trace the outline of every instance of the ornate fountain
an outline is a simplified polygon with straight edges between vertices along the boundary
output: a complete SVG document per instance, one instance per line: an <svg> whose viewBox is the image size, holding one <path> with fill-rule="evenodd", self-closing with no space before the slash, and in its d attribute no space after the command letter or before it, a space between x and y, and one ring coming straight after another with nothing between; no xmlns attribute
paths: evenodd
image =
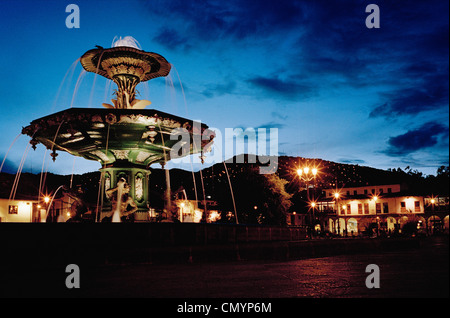
<svg viewBox="0 0 450 318"><path fill-rule="evenodd" d="M117 189L123 180L126 184L127 194L134 202L131 207L123 206L120 210L122 217L134 211L134 221L143 221L148 219L148 211L151 204L148 198L149 166L154 163L166 164L171 159L172 149L179 141L180 130L189 135L190 142L189 151L176 155L182 156L209 151L205 147L210 144L215 135L206 125L153 109L145 109L151 101L136 99L136 86L140 83L154 78L168 76L171 66L163 56L128 46L117 46L106 49L100 47L87 51L79 61L86 71L95 73L113 81L118 86L111 104L103 103L104 108L70 108L33 121L21 131L32 138L30 142L34 149L39 142L50 150L54 161L59 150L90 160L97 160L102 164L101 172L102 202L99 220L114 213L118 202L111 194L113 189ZM197 139L201 143L193 143Z"/></svg>

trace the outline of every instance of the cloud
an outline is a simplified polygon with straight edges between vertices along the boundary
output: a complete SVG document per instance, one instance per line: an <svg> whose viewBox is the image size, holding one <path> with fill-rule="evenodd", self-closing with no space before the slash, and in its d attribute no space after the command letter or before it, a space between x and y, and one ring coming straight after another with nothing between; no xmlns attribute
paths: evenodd
<svg viewBox="0 0 450 318"><path fill-rule="evenodd" d="M232 93L235 91L236 87L236 82L235 81L231 81L222 84L208 85L206 89L201 92L201 94L209 98L216 97L214 96L219 96Z"/></svg>
<svg viewBox="0 0 450 318"><path fill-rule="evenodd" d="M187 50L191 48L191 46L187 38L183 36L176 30L172 28L162 27L158 32L156 36L154 36L153 40L169 48L176 50Z"/></svg>
<svg viewBox="0 0 450 318"><path fill-rule="evenodd" d="M294 99L310 97L313 91L311 86L297 82L293 80L282 80L278 78L274 77L267 77L257 76L247 80L251 85L262 90L262 91L266 93L265 97L270 96L274 96L281 97L287 99Z"/></svg>
<svg viewBox="0 0 450 318"><path fill-rule="evenodd" d="M271 113L271 115L272 117L277 118L283 120L287 120L289 116L287 115L283 115L278 112L275 112L275 111Z"/></svg>
<svg viewBox="0 0 450 318"><path fill-rule="evenodd" d="M337 160L339 161L338 162L350 164L365 164L366 162L365 160L359 159L354 159L342 158Z"/></svg>
<svg viewBox="0 0 450 318"><path fill-rule="evenodd" d="M265 35L279 29L287 29L298 23L303 15L303 8L300 2L288 0L279 0L275 2L271 0L230 0L226 1L212 0L192 0L188 1L182 0L154 0L151 5L147 4L148 9L151 13L164 16L175 24L180 24L186 32L191 38L208 42L217 40L226 37L232 37L238 39L243 39L260 35Z"/></svg>
<svg viewBox="0 0 450 318"><path fill-rule="evenodd" d="M390 137L388 141L388 148L381 152L390 156L404 156L420 150L436 146L441 140L448 139L449 133L449 127L443 125L435 122L429 122L416 129L410 130L403 134L394 137Z"/></svg>
<svg viewBox="0 0 450 318"><path fill-rule="evenodd" d="M375 107L369 114L371 118L383 116L388 117L400 115L415 115L426 111L440 109L448 113L449 92L448 89L449 82L448 75L448 65L441 66L429 63L420 63L416 65L411 64L404 70L402 78L406 78L410 79L410 83L381 94L382 98L384 102Z"/></svg>

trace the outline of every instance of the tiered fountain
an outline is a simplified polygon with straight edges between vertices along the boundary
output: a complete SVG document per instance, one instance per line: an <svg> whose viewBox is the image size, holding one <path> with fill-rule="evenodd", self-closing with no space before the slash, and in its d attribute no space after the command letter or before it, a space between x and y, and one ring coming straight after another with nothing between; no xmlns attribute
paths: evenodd
<svg viewBox="0 0 450 318"><path fill-rule="evenodd" d="M171 66L164 57L158 54L144 51L134 47L118 46L107 49L100 47L88 51L81 57L80 62L86 71L95 73L110 79L117 85L116 98L112 100L113 104L103 104L104 108L72 108L34 120L29 126L23 128L22 133L32 137L30 142L34 148L39 142L50 149L54 161L57 155L56 151L62 151L91 160L99 161L102 165L101 172L102 205L98 221L107 216L114 216L119 210L122 216L133 210L136 221L148 220L148 210L151 203L148 198L149 165L159 162L163 165L171 159L171 150L179 139L169 137L180 133L176 128L184 128L190 138L189 151L183 154L177 154L182 156L207 151L203 148L213 140L214 134L206 125L152 109L144 109L151 102L136 99L136 86L140 83L154 78L168 76ZM131 208L126 206L120 198L114 199L112 193L115 188L121 193L124 187L123 180L129 196L134 202ZM201 144L194 147L193 139L201 140ZM116 216L113 220L119 220Z"/></svg>

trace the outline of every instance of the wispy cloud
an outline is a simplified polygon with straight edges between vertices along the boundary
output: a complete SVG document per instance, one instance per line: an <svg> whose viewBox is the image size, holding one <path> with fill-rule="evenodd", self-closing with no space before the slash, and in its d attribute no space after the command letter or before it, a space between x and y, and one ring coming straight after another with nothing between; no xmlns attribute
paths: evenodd
<svg viewBox="0 0 450 318"><path fill-rule="evenodd" d="M417 151L435 146L439 143L441 139L448 139L449 135L449 127L435 122L429 122L416 129L410 130L403 134L389 138L388 143L388 147L382 152L390 156L403 156Z"/></svg>
<svg viewBox="0 0 450 318"><path fill-rule="evenodd" d="M255 87L260 89L264 92L268 93L265 97L269 96L273 96L280 97L288 99L298 99L310 97L314 91L310 85L300 83L293 80L282 80L278 78L274 77L266 77L258 76L248 79L248 83Z"/></svg>
<svg viewBox="0 0 450 318"><path fill-rule="evenodd" d="M164 27L158 30L158 34L154 36L153 40L167 47L178 50L188 50L192 47L187 38L179 33L178 31L172 28Z"/></svg>
<svg viewBox="0 0 450 318"><path fill-rule="evenodd" d="M235 81L229 81L225 83L216 84L212 85L207 85L206 89L200 93L206 97L210 98L223 95L226 94L230 94L234 92L237 86Z"/></svg>

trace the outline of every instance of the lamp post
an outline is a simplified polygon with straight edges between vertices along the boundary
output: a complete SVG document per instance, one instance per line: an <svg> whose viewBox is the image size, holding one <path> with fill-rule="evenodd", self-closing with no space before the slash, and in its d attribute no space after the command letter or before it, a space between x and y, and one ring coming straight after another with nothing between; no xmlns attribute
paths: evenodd
<svg viewBox="0 0 450 318"><path fill-rule="evenodd" d="M435 205L436 201L434 197L431 197L430 202L432 210L431 213L434 218ZM427 232L429 232L428 221L425 222L426 226L426 230L428 236L429 233ZM431 222L431 217L430 220Z"/></svg>
<svg viewBox="0 0 450 318"><path fill-rule="evenodd" d="M380 224L380 218L377 214L377 208L376 203L378 199L378 196L374 195L376 196L373 196L372 200L374 201L375 207L375 213L377 216L376 215L377 227L377 237L379 237L380 231L379 232Z"/></svg>
<svg viewBox="0 0 450 318"><path fill-rule="evenodd" d="M430 202L432 206L432 213L434 213L435 206L436 200L433 198L431 198Z"/></svg>
<svg viewBox="0 0 450 318"><path fill-rule="evenodd" d="M312 210L312 221L313 219L312 226L312 233L316 234L316 230L315 217L315 210L316 204L314 201L310 203L310 206Z"/></svg>
<svg viewBox="0 0 450 318"><path fill-rule="evenodd" d="M318 171L316 168L311 168L307 166L305 166L305 167L297 169L297 173L299 177L300 181L301 181L305 182L306 186L307 194L307 198L308 202L311 202L310 195L309 186L309 182L314 181L315 181L316 176ZM312 233L311 229L313 221L312 218L313 217L310 213L309 222L310 233L311 231Z"/></svg>
<svg viewBox="0 0 450 318"><path fill-rule="evenodd" d="M340 235L340 227L339 212L340 208L339 203L339 198L340 196L338 192L335 192L334 196L335 198L336 211L337 219L337 225L338 235Z"/></svg>
<svg viewBox="0 0 450 318"><path fill-rule="evenodd" d="M46 212L44 218L44 222L47 222L48 213L49 203L51 199L50 196L45 196L43 200L44 200L45 206L45 210ZM41 218L40 223L42 220L42 215Z"/></svg>

